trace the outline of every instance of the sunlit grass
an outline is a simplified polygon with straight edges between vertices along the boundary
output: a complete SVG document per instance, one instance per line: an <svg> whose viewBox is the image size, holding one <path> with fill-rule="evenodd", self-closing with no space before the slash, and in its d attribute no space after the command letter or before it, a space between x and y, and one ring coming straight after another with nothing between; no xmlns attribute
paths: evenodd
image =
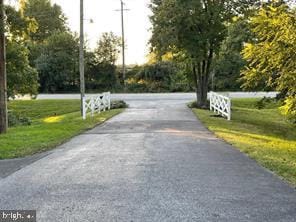
<svg viewBox="0 0 296 222"><path fill-rule="evenodd" d="M56 123L61 121L64 117L65 116L53 116L45 118L42 120L46 123Z"/></svg>
<svg viewBox="0 0 296 222"><path fill-rule="evenodd" d="M72 137L105 121L122 111L121 109L112 110L95 115L92 117L88 116L87 120L82 120L79 109L80 109L80 104L79 100L62 100L58 101L52 100L43 100L39 101L14 101L8 104L10 109L22 116L30 117L32 120L32 125L28 126L20 126L9 128L8 133L4 135L0 135L0 159L4 159L21 157L44 151L52 148L66 141Z"/></svg>
<svg viewBox="0 0 296 222"><path fill-rule="evenodd" d="M217 135L236 147L267 168L273 171L295 185L296 185L296 126L288 122L279 112L278 108L279 104L274 103L269 105L263 109L259 110L255 108L256 99L241 99L233 101L233 114L232 121L228 121L222 118L215 117L211 111L194 109L194 111L200 120L212 131Z"/></svg>

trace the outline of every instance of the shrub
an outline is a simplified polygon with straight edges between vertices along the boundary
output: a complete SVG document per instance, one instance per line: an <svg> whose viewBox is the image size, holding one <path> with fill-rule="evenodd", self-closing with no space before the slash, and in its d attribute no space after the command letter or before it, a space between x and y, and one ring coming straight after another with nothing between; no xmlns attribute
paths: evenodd
<svg viewBox="0 0 296 222"><path fill-rule="evenodd" d="M255 108L260 109L270 109L278 107L279 105L282 101L282 100L276 98L264 97L263 98L255 103Z"/></svg>
<svg viewBox="0 0 296 222"><path fill-rule="evenodd" d="M32 122L30 118L26 117L20 116L16 114L11 111L8 111L8 123L9 127L12 127L20 125L25 126L31 125Z"/></svg>
<svg viewBox="0 0 296 222"><path fill-rule="evenodd" d="M291 96L289 97L285 100L285 104L281 107L280 108L281 113L286 116L287 116L287 117L292 123L296 123L296 97Z"/></svg>
<svg viewBox="0 0 296 222"><path fill-rule="evenodd" d="M113 100L115 101L111 101L111 109L114 109L127 108L128 106L126 102L122 100Z"/></svg>
<svg viewBox="0 0 296 222"><path fill-rule="evenodd" d="M261 101L260 99L257 103L256 101L255 107L258 109L263 109L265 105L264 106L264 102L262 98Z"/></svg>

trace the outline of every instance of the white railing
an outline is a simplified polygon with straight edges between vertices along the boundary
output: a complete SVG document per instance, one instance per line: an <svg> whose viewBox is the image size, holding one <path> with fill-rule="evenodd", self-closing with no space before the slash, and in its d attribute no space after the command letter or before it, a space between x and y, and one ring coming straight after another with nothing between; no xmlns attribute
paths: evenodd
<svg viewBox="0 0 296 222"><path fill-rule="evenodd" d="M83 119L86 119L87 113L89 111L91 112L91 116L93 116L95 112L101 113L99 112L103 111L107 111L105 110L108 109L110 110L111 106L111 96L110 92L106 92L101 94L100 94L93 96L91 96L88 100L85 96L83 99Z"/></svg>
<svg viewBox="0 0 296 222"><path fill-rule="evenodd" d="M231 100L230 98L219 94L214 92L210 92L209 94L210 100L210 110L221 115L225 117L227 117L228 120L231 120Z"/></svg>

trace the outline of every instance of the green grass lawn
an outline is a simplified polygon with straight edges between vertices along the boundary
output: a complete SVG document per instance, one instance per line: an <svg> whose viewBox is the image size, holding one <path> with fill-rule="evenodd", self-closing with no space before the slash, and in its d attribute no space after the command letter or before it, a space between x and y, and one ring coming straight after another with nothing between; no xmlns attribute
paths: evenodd
<svg viewBox="0 0 296 222"><path fill-rule="evenodd" d="M272 103L261 109L257 109L255 105L258 99L233 99L232 120L228 121L222 118L216 117L214 113L206 110L193 109L194 112L205 125L218 136L236 147L241 151L245 153L265 167L269 169L285 179L294 185L296 185L296 126L286 121L284 117L280 114L278 108L280 104Z"/></svg>
<svg viewBox="0 0 296 222"><path fill-rule="evenodd" d="M105 121L115 115L120 113L123 109L116 109L101 113L82 121L80 114L80 100L32 100L30 101L15 101L9 102L9 109L21 116L29 117L32 121L31 126L18 126L9 128L8 133L0 136L0 159L5 159L21 157L44 151L52 148L66 141L72 137Z"/></svg>

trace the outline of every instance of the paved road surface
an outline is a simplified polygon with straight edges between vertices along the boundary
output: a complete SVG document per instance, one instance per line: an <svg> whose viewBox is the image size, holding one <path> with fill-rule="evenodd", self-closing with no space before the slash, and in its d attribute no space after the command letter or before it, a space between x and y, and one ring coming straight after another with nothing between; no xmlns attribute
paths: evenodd
<svg viewBox="0 0 296 222"><path fill-rule="evenodd" d="M73 139L46 156L7 177L0 180L0 209L36 209L40 221L56 222L71 221L81 222L86 221L170 221L217 221L221 222L258 221L291 222L296 221L296 191L292 188L245 156L222 141L218 139L205 129L186 106L184 100L170 100L152 101L130 101L131 108L100 126Z"/></svg>
<svg viewBox="0 0 296 222"><path fill-rule="evenodd" d="M113 94L111 95L112 99L130 101L141 100L139 101L148 100L186 100L193 101L196 97L195 93L147 93L145 94L141 93L143 94ZM223 94L230 97L231 98L251 98L276 97L277 93L278 92L225 92L221 93ZM80 95L78 94L39 94L37 99L80 99ZM87 94L87 96L91 96L96 94Z"/></svg>

